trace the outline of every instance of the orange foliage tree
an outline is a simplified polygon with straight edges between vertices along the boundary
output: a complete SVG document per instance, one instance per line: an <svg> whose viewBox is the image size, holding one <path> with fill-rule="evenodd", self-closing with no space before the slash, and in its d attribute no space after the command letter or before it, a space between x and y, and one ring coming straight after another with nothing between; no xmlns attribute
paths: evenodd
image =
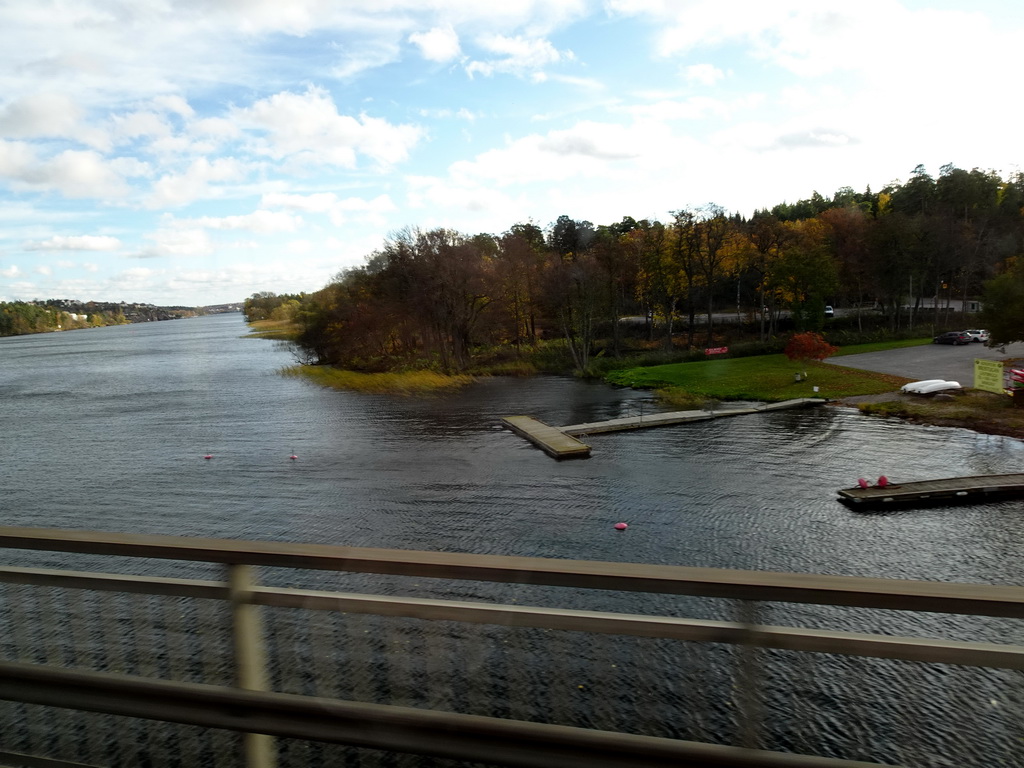
<svg viewBox="0 0 1024 768"><path fill-rule="evenodd" d="M791 360L798 361L815 360L820 361L835 354L838 348L829 344L820 334L813 332L796 333L791 337L784 350L784 354Z"/></svg>

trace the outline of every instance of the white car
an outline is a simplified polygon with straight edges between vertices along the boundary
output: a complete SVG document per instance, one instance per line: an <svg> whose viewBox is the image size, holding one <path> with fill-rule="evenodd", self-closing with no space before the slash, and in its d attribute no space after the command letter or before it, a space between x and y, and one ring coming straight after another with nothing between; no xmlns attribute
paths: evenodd
<svg viewBox="0 0 1024 768"><path fill-rule="evenodd" d="M990 336L988 331L983 329L970 329L965 331L971 338L972 342L988 343Z"/></svg>

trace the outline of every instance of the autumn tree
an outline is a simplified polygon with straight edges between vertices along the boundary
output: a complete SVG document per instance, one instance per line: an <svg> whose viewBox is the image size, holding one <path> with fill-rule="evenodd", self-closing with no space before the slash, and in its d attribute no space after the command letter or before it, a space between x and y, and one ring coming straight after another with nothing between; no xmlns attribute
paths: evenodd
<svg viewBox="0 0 1024 768"><path fill-rule="evenodd" d="M695 333L696 295L698 287L702 284L702 264L701 255L702 233L698 225L698 214L688 208L671 212L673 218L668 246L668 263L674 272L678 294L683 298L688 320L687 329L687 346L693 346Z"/></svg>
<svg viewBox="0 0 1024 768"><path fill-rule="evenodd" d="M415 282L414 304L432 347L438 355L441 368L447 372L464 370L469 362L469 352L475 330L482 314L492 302L488 278L490 273L494 247L491 237L469 238L453 230L437 228L429 231L413 230L410 246L414 255L413 274Z"/></svg>
<svg viewBox="0 0 1024 768"><path fill-rule="evenodd" d="M593 255L600 265L607 280L607 319L612 332L612 352L617 358L621 352L621 318L627 307L632 305L638 277L638 263L634 250L628 247L629 234L642 226L631 217L624 217L621 221L615 224L597 227L592 245Z"/></svg>
<svg viewBox="0 0 1024 768"><path fill-rule="evenodd" d="M793 230L778 219L775 215L765 211L756 212L746 228L749 247L743 250L744 268L753 274L756 282L757 301L760 326L760 338L763 342L771 332L774 320L776 299L774 273L785 249L793 234Z"/></svg>
<svg viewBox="0 0 1024 768"><path fill-rule="evenodd" d="M597 333L598 323L607 303L607 277L593 253L585 252L576 255L575 259L552 261L548 268L546 283L547 305L565 340L575 368L582 373L588 371Z"/></svg>
<svg viewBox="0 0 1024 768"><path fill-rule="evenodd" d="M644 309L648 322L649 340L654 340L654 318L661 318L664 322L665 332L664 345L671 349L675 308L681 288L680 272L673 257L675 240L669 237L665 226L656 221L652 222L644 220L633 230L624 236L637 266L636 297Z"/></svg>
<svg viewBox="0 0 1024 768"><path fill-rule="evenodd" d="M520 223L513 226L497 239L498 248L495 257L496 294L500 297L507 330L506 336L518 350L524 341L535 344L537 336L537 321L541 305L543 276L546 260L546 252L543 231L533 223Z"/></svg>
<svg viewBox="0 0 1024 768"><path fill-rule="evenodd" d="M593 225L586 221L576 221L563 214L553 225L548 240L548 246L554 255L547 270L546 289L547 305L562 332L576 369L582 373L588 370L596 336L599 319L606 314L607 295L607 279L591 248L595 235Z"/></svg>
<svg viewBox="0 0 1024 768"><path fill-rule="evenodd" d="M784 350L786 357L792 361L805 362L809 360L821 361L835 354L837 348L831 345L819 334L815 332L803 332L794 334L789 340Z"/></svg>
<svg viewBox="0 0 1024 768"><path fill-rule="evenodd" d="M834 258L826 243L824 226L819 218L786 224L792 234L774 271L773 284L790 308L795 325L799 330L820 329L824 321L824 310L827 298L838 288L838 269Z"/></svg>
<svg viewBox="0 0 1024 768"><path fill-rule="evenodd" d="M714 289L716 282L722 275L723 269L729 258L730 252L726 247L730 230L729 222L723 209L719 206L712 204L701 209L695 225L697 248L696 252L698 265L706 290L707 328L707 341L709 345L713 343L713 311Z"/></svg>

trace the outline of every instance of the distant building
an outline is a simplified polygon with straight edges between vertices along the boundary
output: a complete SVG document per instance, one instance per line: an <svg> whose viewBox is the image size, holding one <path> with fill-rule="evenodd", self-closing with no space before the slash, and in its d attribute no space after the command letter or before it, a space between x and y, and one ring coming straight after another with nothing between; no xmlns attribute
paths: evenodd
<svg viewBox="0 0 1024 768"><path fill-rule="evenodd" d="M961 298L951 297L922 297L911 302L901 304L903 309L913 309L916 305L917 309L933 309L944 310L948 309L954 312L978 313L982 310L982 303L979 298L969 297L965 303Z"/></svg>

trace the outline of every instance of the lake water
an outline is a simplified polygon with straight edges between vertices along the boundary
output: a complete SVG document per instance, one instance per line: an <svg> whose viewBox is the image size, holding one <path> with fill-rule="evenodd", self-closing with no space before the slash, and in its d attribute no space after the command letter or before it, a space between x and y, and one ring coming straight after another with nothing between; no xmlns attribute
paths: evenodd
<svg viewBox="0 0 1024 768"><path fill-rule="evenodd" d="M1016 502L871 515L853 513L836 501L835 489L884 474L894 481L1019 471L1024 443L1015 439L864 417L850 409L830 407L742 416L667 428L589 436L592 459L557 462L499 425L503 415L528 414L552 424L575 424L657 409L649 394L559 377L484 380L455 394L418 399L326 390L276 372L294 360L285 344L241 337L247 329L239 314L0 339L0 485L4 524L12 525L306 542L363 546L1003 584L1024 584L1024 506ZM982 630L968 619L869 619L863 630L896 631L919 625L969 638L1020 642L1019 631L1004 622L983 622ZM1021 735L999 730L999 750ZM611 528L619 520L630 524L624 533Z"/></svg>

